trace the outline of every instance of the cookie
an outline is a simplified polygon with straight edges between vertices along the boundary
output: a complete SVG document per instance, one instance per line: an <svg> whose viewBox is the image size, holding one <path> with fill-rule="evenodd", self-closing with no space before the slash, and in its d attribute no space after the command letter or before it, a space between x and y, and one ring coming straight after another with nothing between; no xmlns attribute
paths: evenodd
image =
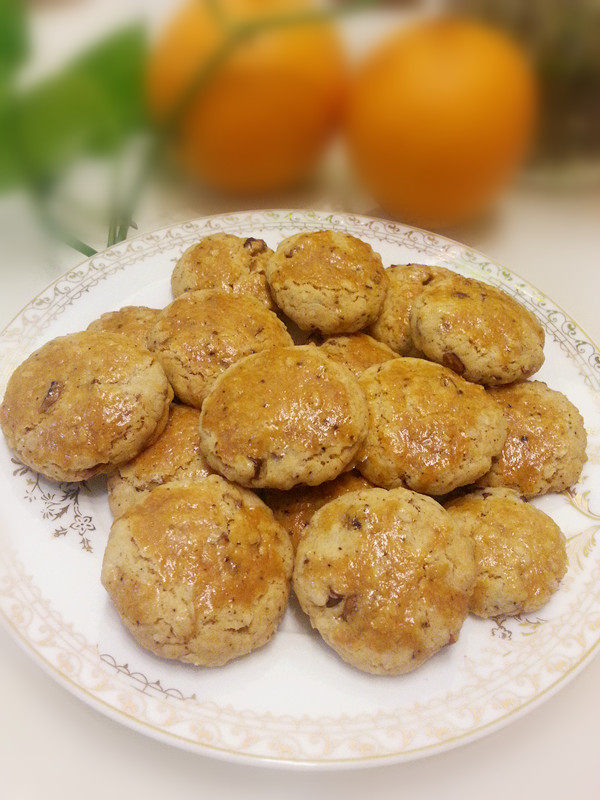
<svg viewBox="0 0 600 800"><path fill-rule="evenodd" d="M367 370L358 379L366 395L370 418L369 431L357 465L362 474L375 485L386 487L404 486L426 494L441 495L474 481L489 470L493 458L499 454L506 436L506 424L500 410L483 388L464 380L445 367L419 359L399 358Z"/></svg>
<svg viewBox="0 0 600 800"><path fill-rule="evenodd" d="M105 313L88 325L87 331L105 332L125 335L139 346L146 348L148 334L155 322L160 312L156 309L140 306L128 306L115 311Z"/></svg>
<svg viewBox="0 0 600 800"><path fill-rule="evenodd" d="M200 426L201 448L211 467L232 481L248 487L289 489L298 484L316 485L332 479L350 468L366 435L368 418L364 396L351 371L325 356L315 346L276 348L250 356L237 363L218 379L203 405Z"/></svg>
<svg viewBox="0 0 600 800"><path fill-rule="evenodd" d="M551 389L541 381L527 381L509 386L490 389L489 394L500 407L507 421L507 436L504 446L487 474L478 481L479 486L503 486L513 488L527 498L550 492L560 492L577 483L586 459L587 438L583 420L578 410L562 393Z"/></svg>
<svg viewBox="0 0 600 800"><path fill-rule="evenodd" d="M328 502L349 492L371 487L368 481L354 472L346 472L331 481L315 486L298 486L288 491L264 490L260 496L273 512L275 519L289 534L295 549L306 529L314 513Z"/></svg>
<svg viewBox="0 0 600 800"><path fill-rule="evenodd" d="M412 356L418 354L413 344L410 328L410 314L415 298L420 295L424 288L436 278L451 275L449 271L440 267L416 264L394 265L385 270L389 280L389 285L379 317L371 326L368 331L371 336L390 347L395 352L404 356Z"/></svg>
<svg viewBox="0 0 600 800"><path fill-rule="evenodd" d="M266 266L266 274L272 294L278 306L303 330L332 334L356 332L374 322L380 311L389 282L379 255L366 243L348 234L330 231L320 231L313 233L301 233L288 238L282 242Z"/></svg>
<svg viewBox="0 0 600 800"><path fill-rule="evenodd" d="M125 336L107 333L81 332L52 340L35 352L15 370L9 381L0 411L0 424L9 446L25 464L48 478L59 481L80 481L108 471L114 466L129 461L161 433L166 424L173 393L162 368L149 352L137 346Z"/></svg>
<svg viewBox="0 0 600 800"><path fill-rule="evenodd" d="M293 553L289 537L274 520L271 511L254 495L214 475L196 484L157 487L141 502L116 520L111 528L102 568L102 582L124 623L137 642L158 656L204 666L218 666L261 647L271 638L284 612L288 600Z"/></svg>
<svg viewBox="0 0 600 800"><path fill-rule="evenodd" d="M327 338L320 344L320 348L327 356L349 368L356 377L368 368L396 357L395 353L386 345L363 333L353 334Z"/></svg>
<svg viewBox="0 0 600 800"><path fill-rule="evenodd" d="M172 275L171 284L174 297L178 297L186 292L200 290L216 289L233 294L252 295L270 309L273 305L265 274L265 266L273 252L262 239L250 238L241 238L230 234L218 233L210 235L188 248L178 260Z"/></svg>
<svg viewBox="0 0 600 800"><path fill-rule="evenodd" d="M164 369L177 397L184 403L199 408L216 378L238 359L274 346L285 346L293 343L283 323L256 298L246 295L236 295L217 290L186 292L161 312L148 337L148 346L156 355Z"/></svg>
<svg viewBox="0 0 600 800"><path fill-rule="evenodd" d="M142 500L156 487L176 483L193 483L206 477L212 473L200 451L198 430L200 414L198 409L172 403L167 426L156 442L146 449L131 461L117 468L110 476L107 484L109 505L114 516L118 517Z"/></svg>
<svg viewBox="0 0 600 800"><path fill-rule="evenodd" d="M430 359L446 366L468 380L490 386L507 384L529 377L540 369L544 361L544 330L536 316L507 294L484 283L455 274L450 278L432 281L414 301L410 314L411 334L414 345Z"/></svg>
<svg viewBox="0 0 600 800"><path fill-rule="evenodd" d="M567 570L565 537L554 521L540 510L525 502L512 490L498 488L476 491L451 502L446 507L455 524L470 537L474 545L475 571L475 583L469 609L479 617L491 617L535 612L543 606L557 589Z"/></svg>
<svg viewBox="0 0 600 800"><path fill-rule="evenodd" d="M388 490L373 488L346 494L322 507L312 518L297 550L293 578L294 589L301 606L323 638L345 661L363 671L379 674L401 674L413 670L446 645L456 641L467 613L474 577L472 543L452 523L450 516L432 499L404 489Z"/></svg>

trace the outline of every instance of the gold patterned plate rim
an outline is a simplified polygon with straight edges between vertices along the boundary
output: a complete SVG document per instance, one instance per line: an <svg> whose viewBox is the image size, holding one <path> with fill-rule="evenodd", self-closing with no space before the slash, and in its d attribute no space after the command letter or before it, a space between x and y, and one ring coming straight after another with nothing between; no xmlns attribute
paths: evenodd
<svg viewBox="0 0 600 800"><path fill-rule="evenodd" d="M596 510L595 479L600 453L600 352L587 334L559 306L519 276L475 250L438 234L377 218L319 211L278 209L222 214L164 227L128 240L96 255L61 275L27 304L0 333L0 391L17 363L42 340L46 327L83 304L100 284L146 260L167 260L203 235L220 230L281 238L298 230L333 228L361 236L384 252L407 247L413 259L442 263L506 289L538 315L555 350L555 358L577 375L577 391L590 402L590 443L594 453L578 488L555 499L561 514L570 515L569 577L563 605L550 619L497 620L489 630L489 694L478 675L483 663L472 664L473 684L453 693L452 689L428 702L357 714L351 705L342 713L324 715L220 706L217 700L189 696L102 651L59 611L36 581L35 565L21 558L9 535L0 553L0 620L31 657L71 692L111 718L165 742L203 754L255 764L318 768L358 767L409 760L444 751L490 733L539 705L577 675L600 649L600 514ZM17 488L24 487L29 504L42 504L42 517L55 523L54 537L76 537L82 552L90 549L96 521L75 487L63 485L60 496L50 493L36 476L13 459L7 473ZM498 669L499 642L503 641L503 661ZM565 636L565 620L569 621L569 635ZM509 672L510 686L501 673ZM465 665L472 660L466 651Z"/></svg>

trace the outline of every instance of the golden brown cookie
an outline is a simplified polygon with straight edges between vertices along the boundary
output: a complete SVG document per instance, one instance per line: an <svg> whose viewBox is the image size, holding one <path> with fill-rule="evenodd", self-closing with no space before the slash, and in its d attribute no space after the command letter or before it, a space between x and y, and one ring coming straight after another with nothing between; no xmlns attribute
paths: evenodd
<svg viewBox="0 0 600 800"><path fill-rule="evenodd" d="M366 243L348 234L331 231L320 231L312 233L301 233L284 240L266 266L266 273L272 294L277 304L302 330L317 331L326 334L353 333L374 322L380 311L389 282L379 255Z"/></svg>
<svg viewBox="0 0 600 800"><path fill-rule="evenodd" d="M162 311L148 337L148 345L160 361L178 398L185 403L199 408L217 377L240 358L276 346L292 345L292 340L282 322L256 298L246 295L233 295L217 289L185 293Z"/></svg>
<svg viewBox="0 0 600 800"><path fill-rule="evenodd" d="M554 521L540 510L525 502L512 490L498 488L476 491L451 502L446 508L456 525L470 537L474 544L475 569L476 577L469 610L482 618L535 612L543 606L557 589L567 570L567 556L564 536Z"/></svg>
<svg viewBox="0 0 600 800"><path fill-rule="evenodd" d="M350 467L366 434L368 418L364 396L351 371L321 354L313 345L296 347L275 348L248 357L237 363L218 379L202 407L200 430L202 451L211 467L231 480L247 487L289 489L298 484L315 485L333 479Z"/></svg>
<svg viewBox="0 0 600 800"><path fill-rule="evenodd" d="M329 337L320 344L320 348L327 356L349 368L356 377L370 367L384 362L396 357L395 353L386 345L363 333Z"/></svg>
<svg viewBox="0 0 600 800"><path fill-rule="evenodd" d="M467 380L491 386L506 384L529 377L540 369L544 360L544 330L535 315L507 294L484 283L455 274L450 278L432 281L414 301L411 311L411 333L414 345L429 358L450 368Z"/></svg>
<svg viewBox="0 0 600 800"><path fill-rule="evenodd" d="M111 529L102 567L102 581L125 625L140 644L159 656L204 666L218 666L264 645L274 633L285 609L289 593L293 554L289 537L275 521L271 512L255 495L213 475L196 484L158 487L133 508L115 521Z"/></svg>
<svg viewBox="0 0 600 800"><path fill-rule="evenodd" d="M104 332L124 335L131 339L140 346L146 348L148 334L155 322L160 312L156 309L140 306L128 306L115 311L105 313L88 325L87 331Z"/></svg>
<svg viewBox="0 0 600 800"><path fill-rule="evenodd" d="M369 431L357 465L362 474L374 484L385 487L404 486L426 494L441 495L472 482L488 471L494 457L500 452L506 436L506 425L500 410L483 388L464 380L451 371L437 364L414 358L399 358L368 370L360 376L359 382L366 395L370 418Z"/></svg>
<svg viewBox="0 0 600 800"><path fill-rule="evenodd" d="M377 340L386 344L394 351L403 356L411 356L416 355L417 351L413 344L410 328L410 313L415 298L420 295L425 286L429 285L434 279L452 274L444 268L418 264L394 265L385 270L389 280L389 285L379 317L369 328L368 333Z"/></svg>
<svg viewBox="0 0 600 800"><path fill-rule="evenodd" d="M501 408L507 423L507 436L503 449L494 460L490 471L477 482L482 486L503 486L512 488L528 498L545 493L562 491L578 482L586 457L587 438L583 420L578 410L562 393L551 389L541 381L527 381L509 386L490 389L489 394Z"/></svg>
<svg viewBox="0 0 600 800"><path fill-rule="evenodd" d="M234 294L251 295L271 309L273 305L265 274L265 266L272 253L264 241L253 237L241 238L230 234L216 233L206 237L186 250L176 264L171 281L173 296L177 297L188 291L215 289Z"/></svg>
<svg viewBox="0 0 600 800"><path fill-rule="evenodd" d="M312 518L297 550L293 578L294 589L301 606L323 638L345 661L366 672L381 674L398 674L412 671L446 645L456 641L466 615L474 577L472 545L440 505L430 498L402 489L387 490L374 488L346 494L322 507Z"/></svg>
<svg viewBox="0 0 600 800"><path fill-rule="evenodd" d="M289 534L295 549L314 513L328 502L349 492L371 487L370 483L364 478L354 472L346 472L331 481L315 486L298 486L288 491L264 490L260 496L273 512L275 519Z"/></svg>
<svg viewBox="0 0 600 800"><path fill-rule="evenodd" d="M137 346L125 336L107 333L81 332L52 340L35 352L15 370L9 381L0 411L0 423L9 446L25 464L50 479L61 481L79 481L110 470L113 466L129 461L161 433L166 424L173 393L162 368L149 352Z"/></svg>
<svg viewBox="0 0 600 800"><path fill-rule="evenodd" d="M198 429L200 414L199 409L172 403L167 425L160 437L150 446L131 461L117 468L110 476L107 483L109 504L114 517L120 516L146 497L149 492L161 485L170 485L174 483L193 483L206 477L212 473L200 450Z"/></svg>

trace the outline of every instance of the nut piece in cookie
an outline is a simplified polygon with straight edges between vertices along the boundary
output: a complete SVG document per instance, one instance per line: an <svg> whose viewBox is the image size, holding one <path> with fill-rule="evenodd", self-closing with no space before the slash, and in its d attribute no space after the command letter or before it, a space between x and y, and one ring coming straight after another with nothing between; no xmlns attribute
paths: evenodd
<svg viewBox="0 0 600 800"><path fill-rule="evenodd" d="M177 297L189 291L216 289L234 294L252 295L270 309L273 305L265 274L265 266L273 252L263 240L251 237L241 238L230 234L216 233L206 237L186 250L176 264L171 281L173 296Z"/></svg>
<svg viewBox="0 0 600 800"><path fill-rule="evenodd" d="M117 468L110 476L107 483L109 505L114 516L118 517L145 498L152 490L161 485L169 485L182 482L191 483L201 480L212 473L200 450L198 429L200 414L199 409L172 403L167 425L160 437L151 445L130 462Z"/></svg>
<svg viewBox="0 0 600 800"><path fill-rule="evenodd" d="M127 628L138 642L156 655L204 666L218 666L264 645L274 633L286 607L289 591L293 554L289 537L275 521L269 509L252 493L234 486L214 474L199 483L157 487L140 503L115 521L111 529L102 567L102 582Z"/></svg>
<svg viewBox="0 0 600 800"><path fill-rule="evenodd" d="M131 339L140 346L146 348L148 334L155 322L160 312L156 309L140 306L128 306L115 311L105 313L88 325L87 331L104 332L124 335Z"/></svg>
<svg viewBox="0 0 600 800"><path fill-rule="evenodd" d="M284 240L266 266L266 274L276 304L303 330L316 331L326 334L353 333L371 324L379 315L388 285L388 279L379 255L366 243L348 234L331 231L321 231L313 233L301 233Z"/></svg>
<svg viewBox="0 0 600 800"><path fill-rule="evenodd" d="M320 345L320 349L329 357L347 367L357 376L370 367L397 357L395 353L386 345L363 333L352 334L326 338Z"/></svg>
<svg viewBox="0 0 600 800"><path fill-rule="evenodd" d="M456 526L471 538L474 545L475 571L476 575L470 610L479 617L491 617L535 612L543 606L557 589L567 570L567 558L564 535L550 517L526 502L513 490L498 488L473 492L451 502L446 507Z"/></svg>
<svg viewBox="0 0 600 800"><path fill-rule="evenodd" d="M373 488L349 493L328 503L314 514L297 548L293 579L294 589L301 606L323 638L345 661L363 671L380 674L401 674L413 670L446 645L456 641L467 613L474 577L472 545L439 504L432 499L404 489L388 490Z"/></svg>
<svg viewBox="0 0 600 800"><path fill-rule="evenodd" d="M373 484L386 487L405 486L426 494L441 495L472 482L489 470L493 459L500 452L506 436L506 424L500 410L482 387L466 381L445 367L419 359L398 358L366 371L358 379L366 395L370 418L369 431L357 464L358 469Z"/></svg>
<svg viewBox="0 0 600 800"><path fill-rule="evenodd" d="M260 493L263 500L273 512L275 518L289 534L295 549L306 529L314 513L328 502L349 492L371 487L370 483L366 479L354 472L346 472L331 481L315 486L298 486L288 491L265 490Z"/></svg>
<svg viewBox="0 0 600 800"><path fill-rule="evenodd" d="M10 378L0 410L0 424L9 446L26 465L52 480L63 481L85 480L130 460L159 435L165 427L173 393L161 366L148 351L139 347L125 336L100 332L81 332L52 340L35 352L18 367Z"/></svg>
<svg viewBox="0 0 600 800"><path fill-rule="evenodd" d="M366 435L368 416L364 395L352 373L346 368L328 358L312 345L294 347L274 348L248 357L237 363L218 379L203 403L200 426L201 448L211 467L231 480L247 487L289 489L298 484L316 485L332 479L350 468Z"/></svg>
<svg viewBox="0 0 600 800"><path fill-rule="evenodd" d="M148 345L162 365L177 396L183 403L200 408L205 397L217 377L239 359L271 347L291 345L292 341L284 325L277 316L255 298L248 295L235 295L218 290L207 290L187 293L178 298L161 312L148 337Z"/></svg>
<svg viewBox="0 0 600 800"><path fill-rule="evenodd" d="M389 285L379 317L369 328L368 333L377 340L386 344L394 351L403 356L419 355L413 344L410 328L410 313L414 301L433 280L443 277L451 276L453 273L441 267L416 264L394 265L385 270L389 280Z"/></svg>
<svg viewBox="0 0 600 800"><path fill-rule="evenodd" d="M513 488L527 498L550 492L561 492L576 483L579 478L586 459L587 438L583 420L578 410L562 393L551 389L541 381L527 381L509 386L490 389L488 393L497 402L506 419L508 432L504 447L493 463L490 471L477 482L481 486L503 486Z"/></svg>
<svg viewBox="0 0 600 800"><path fill-rule="evenodd" d="M430 359L448 367L467 380L491 386L507 384L529 377L540 369L544 360L544 330L536 316L503 291L478 281L455 274L450 278L433 280L414 301L411 311L411 334L414 345Z"/></svg>

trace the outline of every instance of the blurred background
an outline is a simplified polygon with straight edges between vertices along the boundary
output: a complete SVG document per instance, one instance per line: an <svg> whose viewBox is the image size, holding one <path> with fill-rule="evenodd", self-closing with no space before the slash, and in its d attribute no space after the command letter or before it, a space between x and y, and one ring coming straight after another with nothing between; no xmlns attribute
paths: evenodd
<svg viewBox="0 0 600 800"><path fill-rule="evenodd" d="M204 214L261 207L313 207L382 216L440 231L511 260L511 238L527 230L531 243L519 249L519 259L549 257L548 231L576 244L596 235L600 195L600 2L589 0L411 0L97 0L0 0L0 273L17 301L26 301L43 275L48 280L93 252L147 230Z"/></svg>

